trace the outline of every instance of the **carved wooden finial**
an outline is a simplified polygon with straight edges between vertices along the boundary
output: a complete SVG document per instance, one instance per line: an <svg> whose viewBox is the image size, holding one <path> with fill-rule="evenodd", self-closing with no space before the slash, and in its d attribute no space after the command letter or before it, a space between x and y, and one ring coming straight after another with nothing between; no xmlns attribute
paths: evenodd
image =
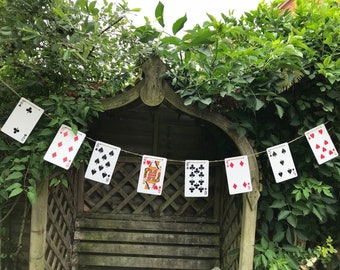
<svg viewBox="0 0 340 270"><path fill-rule="evenodd" d="M153 56L143 65L144 83L140 91L140 97L143 103L149 106L156 106L160 105L163 101L165 97L165 93L164 86L161 76L166 72L166 67L164 63L157 57Z"/></svg>

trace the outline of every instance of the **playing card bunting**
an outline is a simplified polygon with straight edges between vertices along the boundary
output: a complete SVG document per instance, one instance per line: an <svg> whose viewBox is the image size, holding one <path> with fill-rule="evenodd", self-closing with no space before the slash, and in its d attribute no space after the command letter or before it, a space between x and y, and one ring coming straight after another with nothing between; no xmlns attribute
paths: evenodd
<svg viewBox="0 0 340 270"><path fill-rule="evenodd" d="M267 149L267 152L276 182L278 183L284 181L297 177L297 174L294 163L288 143L284 143Z"/></svg>
<svg viewBox="0 0 340 270"><path fill-rule="evenodd" d="M1 129L1 131L21 143L24 143L39 120L42 115L44 110L39 107L33 103L29 101L24 98L21 98L17 105Z"/></svg>
<svg viewBox="0 0 340 270"><path fill-rule="evenodd" d="M338 156L337 150L336 150L334 145L324 125L322 124L304 133L312 150L317 161L319 165L324 163Z"/></svg>
<svg viewBox="0 0 340 270"><path fill-rule="evenodd" d="M209 160L186 160L185 163L185 197L208 197L209 179Z"/></svg>
<svg viewBox="0 0 340 270"><path fill-rule="evenodd" d="M248 192L252 192L252 187L250 171L249 165L248 158L247 156L240 156L236 157L226 158L225 161L226 174L227 174L228 187L230 195Z"/></svg>
<svg viewBox="0 0 340 270"><path fill-rule="evenodd" d="M141 168L138 183L137 192L155 195L161 195L163 187L163 184L167 159L165 158L157 157L153 156L143 155L141 164Z"/></svg>
<svg viewBox="0 0 340 270"><path fill-rule="evenodd" d="M1 129L1 131L21 143L25 142L41 117L45 111L25 98L22 97ZM65 169L69 169L74 159L86 136L87 135L79 131L75 135L70 127L62 125L58 131L44 157L45 160ZM100 141L96 141L85 175L85 178L105 184L109 184L113 174L121 149L121 148ZM137 192L155 195L161 195L163 187L167 159L159 157L143 155L137 190ZM185 197L207 197L209 192L209 160L185 160L185 178L184 193ZM230 157L224 160L227 178L229 192L231 195L252 191L251 175L247 156ZM266 150L276 183L279 183L294 178L298 176L288 142L265 149ZM319 165L324 163L338 156L338 153L324 125L323 124L305 132L305 136ZM140 154L129 152L138 155Z"/></svg>
<svg viewBox="0 0 340 270"><path fill-rule="evenodd" d="M82 143L86 136L85 134L79 131L75 135L71 128L65 125L62 125L56 135L44 157L44 160L56 165L65 169L69 169Z"/></svg>
<svg viewBox="0 0 340 270"><path fill-rule="evenodd" d="M97 141L94 148L86 171L85 178L98 182L106 184L109 184L113 174L118 158L121 148L99 141Z"/></svg>

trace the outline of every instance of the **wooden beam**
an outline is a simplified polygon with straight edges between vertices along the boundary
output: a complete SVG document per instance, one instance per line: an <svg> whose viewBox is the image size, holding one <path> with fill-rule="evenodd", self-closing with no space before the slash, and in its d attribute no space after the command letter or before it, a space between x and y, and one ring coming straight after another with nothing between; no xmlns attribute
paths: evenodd
<svg viewBox="0 0 340 270"><path fill-rule="evenodd" d="M48 180L43 180L37 184L37 198L35 202L32 206L31 221L30 241L29 262L29 270L44 270L45 258L46 234L48 202Z"/></svg>

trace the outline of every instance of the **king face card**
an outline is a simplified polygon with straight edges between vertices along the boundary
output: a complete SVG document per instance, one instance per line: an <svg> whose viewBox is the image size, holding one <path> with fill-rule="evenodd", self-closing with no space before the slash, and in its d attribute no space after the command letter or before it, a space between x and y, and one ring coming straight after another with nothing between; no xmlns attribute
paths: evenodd
<svg viewBox="0 0 340 270"><path fill-rule="evenodd" d="M85 178L98 182L105 184L109 184L111 180L118 158L121 148L111 145L105 143L100 141L97 141L94 148L85 174Z"/></svg>
<svg viewBox="0 0 340 270"><path fill-rule="evenodd" d="M305 135L317 161L319 165L324 163L338 156L338 153L331 139L329 134L324 125L325 124L322 124L306 132L305 131Z"/></svg>
<svg viewBox="0 0 340 270"><path fill-rule="evenodd" d="M167 159L165 158L157 157L153 156L143 155L137 190L137 192L155 195L161 195L163 187L163 184Z"/></svg>
<svg viewBox="0 0 340 270"><path fill-rule="evenodd" d="M185 194L184 192L185 197L208 197L209 179L209 160L186 160L185 163Z"/></svg>
<svg viewBox="0 0 340 270"><path fill-rule="evenodd" d="M21 143L24 143L39 120L42 115L44 110L39 107L25 98L21 98L17 105L1 129L1 131L13 138Z"/></svg>
<svg viewBox="0 0 340 270"><path fill-rule="evenodd" d="M277 183L281 182L297 177L297 174L294 162L291 153L288 143L284 143L267 149L267 154L269 158L272 169L275 179Z"/></svg>
<svg viewBox="0 0 340 270"><path fill-rule="evenodd" d="M69 169L82 143L86 136L85 134L79 131L75 135L71 128L65 125L62 125L59 130L46 153L44 157L44 160L56 165L65 169Z"/></svg>
<svg viewBox="0 0 340 270"><path fill-rule="evenodd" d="M236 157L228 158L225 159L225 163L228 185L228 187L230 195L248 192L252 192L252 186L248 158L247 156L240 156Z"/></svg>

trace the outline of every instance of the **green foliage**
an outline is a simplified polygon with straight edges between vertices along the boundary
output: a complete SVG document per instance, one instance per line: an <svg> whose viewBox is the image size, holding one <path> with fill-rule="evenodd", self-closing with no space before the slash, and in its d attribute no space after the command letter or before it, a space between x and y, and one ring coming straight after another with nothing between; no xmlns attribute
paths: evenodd
<svg viewBox="0 0 340 270"><path fill-rule="evenodd" d="M52 1L41 0L35 1L1 1L0 18L0 127L18 102L16 94L28 99L44 109L45 113L23 146L4 134L0 134L0 199L1 211L6 211L7 201L21 194L25 194L32 204L36 198L36 186L39 181L51 181L52 186L61 183L67 187L65 172L43 161L44 154L61 124L69 125L75 133L79 130L86 132L88 124L95 119L102 110L100 99L114 95L135 81L140 76L138 67L149 52L148 46L143 43L139 34L126 18L127 13L135 11L129 9L125 1L115 6L107 0L101 6L94 1L81 0L71 1L58 0ZM77 168L81 162L87 159L90 147L86 141L81 148L73 165Z"/></svg>
<svg viewBox="0 0 340 270"><path fill-rule="evenodd" d="M317 1L300 0L294 13L277 9L278 1L270 5L261 2L256 10L247 13L239 19L222 14L222 21L208 14L208 20L201 25L197 25L182 37L168 36L161 38L158 53L169 66L169 70L165 76L183 99L184 104L189 105L196 104L204 109L219 112L232 120L236 131L254 141L254 147L260 152L271 146L289 141L298 174L297 178L279 184L275 183L267 156L260 154L258 160L261 166L263 189L258 207L258 241L256 246L257 254L255 264L264 269L298 269L303 250L299 257L294 246L314 250L328 235L335 239L335 246L340 244L339 226L340 166L339 157L321 165L318 165L304 137L304 132L324 122L339 150L340 134L339 106L340 98L340 87L339 80L340 64L339 33L336 29L340 27L339 4L333 0Z"/></svg>

